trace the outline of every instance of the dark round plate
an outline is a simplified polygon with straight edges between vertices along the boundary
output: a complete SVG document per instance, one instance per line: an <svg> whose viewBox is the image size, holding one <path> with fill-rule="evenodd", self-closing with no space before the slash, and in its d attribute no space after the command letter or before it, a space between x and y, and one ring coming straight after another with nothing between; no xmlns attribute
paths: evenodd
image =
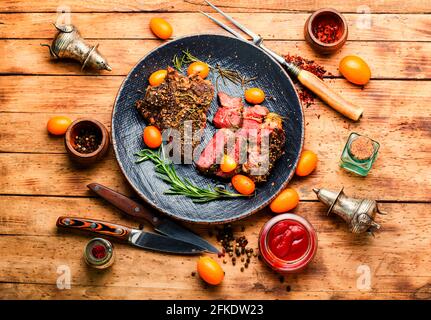
<svg viewBox="0 0 431 320"><path fill-rule="evenodd" d="M195 35L177 39L158 47L137 63L123 82L116 99L112 116L112 135L115 154L122 171L134 190L150 205L169 216L189 222L202 223L223 223L243 218L257 211L267 205L286 185L293 175L302 147L304 135L304 123L302 109L292 81L282 67L263 51L250 43L231 37L219 35ZM257 186L255 197L213 201L203 204L196 204L184 196L165 195L168 185L156 176L153 164L149 161L136 165L134 153L145 147L140 136L146 124L135 108L135 102L143 96L151 73L159 69L163 69L172 64L172 57L187 49L199 59L212 65L218 64L222 67L237 70L243 75L249 77L258 76L256 80L250 83L248 87L259 87L265 91L267 98L262 104L270 110L285 117L284 126L286 137L285 153L277 162L267 182ZM218 185L219 181L200 175L192 165L175 165L179 176L186 177L199 186ZM224 82L219 80L217 89L233 96L244 96L244 88L228 81ZM214 127L208 122L202 142L206 145L215 132ZM207 118L211 120L219 104L215 96ZM208 79L215 83L215 76L211 73Z"/></svg>

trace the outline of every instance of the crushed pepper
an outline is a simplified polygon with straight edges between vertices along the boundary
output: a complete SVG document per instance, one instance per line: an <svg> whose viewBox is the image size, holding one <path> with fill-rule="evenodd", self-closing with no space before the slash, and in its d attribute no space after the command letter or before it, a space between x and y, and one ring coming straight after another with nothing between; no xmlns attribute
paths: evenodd
<svg viewBox="0 0 431 320"><path fill-rule="evenodd" d="M91 252L95 258L100 259L104 258L106 255L106 251L105 246L99 245L95 245L91 250Z"/></svg>
<svg viewBox="0 0 431 320"><path fill-rule="evenodd" d="M323 80L324 76L327 72L324 67L318 64L313 60L306 59L298 55L292 55L288 54L284 56L286 62L293 63L302 69L308 71L312 73L318 77ZM314 93L313 93L307 88L298 82L295 82L298 90L299 98L306 108L307 107L314 103L315 97ZM333 74L329 73L327 74L330 76Z"/></svg>
<svg viewBox="0 0 431 320"><path fill-rule="evenodd" d="M331 43L335 42L339 40L339 26L334 22L319 22L315 27L313 30L314 35L318 38L318 40L324 43Z"/></svg>
<svg viewBox="0 0 431 320"><path fill-rule="evenodd" d="M74 149L79 152L84 154L91 153L97 150L99 147L101 143L101 136L99 131L95 128L90 127L86 128L82 128L75 137L75 140Z"/></svg>

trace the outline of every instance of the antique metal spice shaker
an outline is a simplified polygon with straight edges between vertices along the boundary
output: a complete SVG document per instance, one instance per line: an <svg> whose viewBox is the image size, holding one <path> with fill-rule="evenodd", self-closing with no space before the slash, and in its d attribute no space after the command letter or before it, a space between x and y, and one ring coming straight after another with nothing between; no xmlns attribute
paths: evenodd
<svg viewBox="0 0 431 320"><path fill-rule="evenodd" d="M49 48L51 56L57 59L62 59L67 58L76 60L81 63L81 70L87 67L100 70L106 70L110 71L112 70L105 58L97 51L98 44L92 46L86 43L75 26L71 24L67 24L59 26L54 24L55 28L59 31L53 41L51 45L45 44L40 44Z"/></svg>
<svg viewBox="0 0 431 320"><path fill-rule="evenodd" d="M335 192L325 189L320 189L314 188L313 190L316 194L319 200L328 206L329 206L328 215L333 212L339 216L348 224L349 228L352 233L361 233L368 232L372 234L376 230L380 229L380 225L374 221L376 213L385 214L385 213L379 210L376 200L366 199L358 199L346 196L342 188L339 192Z"/></svg>

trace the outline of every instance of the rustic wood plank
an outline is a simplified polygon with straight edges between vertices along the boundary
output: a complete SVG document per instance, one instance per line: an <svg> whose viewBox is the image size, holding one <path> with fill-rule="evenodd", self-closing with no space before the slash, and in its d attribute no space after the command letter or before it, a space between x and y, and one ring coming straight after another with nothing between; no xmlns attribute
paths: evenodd
<svg viewBox="0 0 431 320"><path fill-rule="evenodd" d="M397 150L397 146L405 146L406 150L400 152L399 158L409 158L409 154L414 154L420 158L429 159L428 154L430 149L429 134L431 127L430 110L426 110L420 115L419 110L423 109L422 96L414 96L413 100L405 99L404 103L394 107L388 100L386 105L380 105L381 99L369 99L374 103L366 103L367 111L363 119L357 124L345 121L336 113L319 102L315 105L304 109L307 127L306 134L306 141L313 147L317 148L321 145L328 149L327 136L335 137L341 141L351 130L358 130L362 132L367 132L370 136L379 137L380 141L389 140L385 148ZM62 137L50 136L46 130L46 124L48 120L55 113L29 113L14 112L2 114L0 124L0 152L52 153L65 153ZM91 116L101 121L110 129L111 115L110 110L107 106L97 114L83 113L69 114L67 107L56 109L57 113L61 112L73 119L86 116ZM390 90L385 93L391 96L390 86L397 91L401 81L395 81L384 86ZM384 125L388 128L388 132L382 133L380 128ZM403 82L416 88L415 82ZM336 150L331 150L327 153L336 152ZM393 99L398 99L394 94ZM329 122L335 124L329 126ZM26 138L32 135L32 139ZM431 88L431 83L427 83ZM391 113L391 117L386 116ZM363 90L360 94L364 95ZM27 106L24 101L23 105Z"/></svg>
<svg viewBox="0 0 431 320"><path fill-rule="evenodd" d="M92 43L98 42L114 69L113 73L101 73L103 77L81 72L76 64L51 62L45 48L38 47L40 42L48 42L55 32L50 24L55 18L59 1L47 0L41 2L4 0L0 6L0 22L0 38L19 38L23 40L0 40L0 73L39 74L35 76L0 76L0 194L19 194L0 196L0 271L0 299L71 299L76 298L111 299L244 299L431 299L430 264L429 248L431 244L431 203L382 203L382 208L390 214L378 217L384 229L375 238L351 235L339 219L324 216L325 207L317 202L301 202L294 212L309 218L319 233L319 250L314 263L303 273L286 277L284 283L258 260L253 260L247 272L241 273L238 266L224 265L226 278L221 287L209 288L190 275L195 268L196 257L176 257L142 251L123 245L116 245L117 261L113 268L102 272L89 269L82 260L82 248L89 237L57 231L54 225L57 216L71 213L120 222L134 226L138 224L123 217L113 208L86 191L86 183L96 180L130 195L134 195L122 176L111 151L107 158L93 168L79 169L70 162L64 152L62 139L46 135L45 123L53 114L66 114L73 118L86 115L100 119L108 126L114 98L123 77L140 58L162 42L154 39L148 28L148 19L156 14L166 18L174 25L175 36L199 32L222 33L216 26L198 14L196 10L212 11L199 0L158 0L149 2L139 0L67 1L73 11L72 20ZM357 124L346 121L319 103L306 109L306 147L319 153L320 163L315 173L304 179L294 178L291 185L299 190L302 200L316 200L311 188L317 186L336 188L344 185L348 194L376 198L387 201L431 202L430 170L431 138L431 109L427 107L431 81L374 80L362 90L341 79L327 80L337 91L366 107L365 117ZM324 0L314 1L213 0L240 21L253 21L251 27L269 40L268 46L282 53L298 53L315 59L338 77L338 61L346 54L359 54L370 64L374 79L431 79L430 18L431 7L427 1L417 0L401 3L394 0L372 3L373 28L363 30L356 28L357 10L363 1ZM319 57L302 41L302 25L311 11L328 5L345 12L350 26L350 40L342 51L331 57ZM338 168L338 159L347 135L351 131L366 133L382 143L381 153L367 179L353 176ZM255 247L260 227L271 215L262 212L234 225L238 233L243 224L251 246ZM58 290L55 285L57 265L70 265L72 272L72 290ZM372 291L357 290L357 266L367 264L372 271ZM207 226L191 226L194 230L209 239ZM163 11L155 14L147 11Z"/></svg>
<svg viewBox="0 0 431 320"><path fill-rule="evenodd" d="M6 283L0 283L1 299L58 299L62 300L77 299L92 299L97 300L116 299L120 300L129 299L146 299L150 298L157 299L213 299L213 295L202 290L195 292L184 292L174 288L167 290L147 288L124 287L82 286L74 285L73 290L59 290L55 285L49 284L28 284ZM426 285L414 292L405 292L401 293L397 292L336 292L308 291L304 292L296 291L292 291L288 293L284 293L284 299L300 300L331 299L374 299L379 300L386 299L390 300L421 299L430 299L430 285ZM279 297L272 297L270 292L265 292L256 294L254 289L252 295L248 292L240 296L235 294L229 295L224 295L224 299L274 299Z"/></svg>
<svg viewBox="0 0 431 320"><path fill-rule="evenodd" d="M267 41L267 46L277 52L284 54L297 54L314 59L334 75L338 75L338 64L342 57L349 54L355 54L360 56L368 62L372 71L372 78L384 78L397 79L401 78L420 79L431 79L431 56L427 53L431 52L431 42L351 42L346 44L341 51L331 56L316 56L310 47L303 41ZM51 60L47 48L39 45L44 40L0 40L0 45L4 52L4 57L0 67L0 73L29 74L85 75L98 74L92 71L81 72L79 64L69 61ZM100 45L100 50L107 58L113 69L110 73L106 71L99 73L105 75L126 75L135 64L149 51L162 43L158 40L97 40Z"/></svg>
<svg viewBox="0 0 431 320"><path fill-rule="evenodd" d="M379 192L382 199L393 200L416 200L429 201L430 189L426 182L430 179L426 169L430 161L429 156L431 148L429 140L431 110L423 109L423 95L431 83L425 82L416 83L411 81L373 81L364 91L353 87L342 80L331 80L332 84L342 87L341 91L352 88L357 101L370 89L369 100L363 101L368 110L364 118L357 125L346 121L342 123L339 115L319 104L305 109L307 127L306 134L306 147L318 152L322 163L315 175L306 179L306 185L301 187L304 199L314 199L314 195L310 192L312 187L323 183L323 176L326 184L330 181L336 185L344 184L354 189L360 180L363 193L376 184L380 186ZM70 168L67 157L59 155L24 155L12 155L2 154L5 164L3 168L9 173L3 181L4 193L37 194L48 194L61 195L64 190L71 195L82 195L84 182L90 182L91 176L105 170L111 175L106 177L107 181L113 180L117 185L124 183L112 156L106 160L99 171L83 170L81 175L77 175L74 167ZM7 113L2 115L0 126L0 152L55 152L65 153L62 138L50 137L46 132L45 123L54 114L47 113ZM381 153L370 176L365 180L369 182L364 185L361 178L354 178L337 167L338 159L347 135L352 131L364 132L382 143ZM54 83L56 88L61 88L66 85L76 88L86 88L77 82L82 78L40 77L42 79L53 78L47 83ZM101 120L109 127L111 106L106 103L99 113L92 116ZM6 101L14 101L15 105L29 109L28 101L37 101L36 97L29 97L21 102L21 96L17 94L15 98L6 98ZM61 112L70 111L67 106L62 106L53 101L54 111ZM53 175L58 178L57 189L53 188L49 181ZM70 97L52 93L60 101L71 101ZM55 160L50 167L42 165L51 157ZM401 194L395 184L407 189L406 194ZM74 91L73 97L83 97L86 89L81 93ZM86 112L69 115L73 118L89 114ZM67 172L67 183L62 180L61 172ZM36 88L26 88L23 92L35 92ZM380 177L392 177L381 184ZM34 166L43 168L36 171L37 178L33 178L35 174ZM35 77L17 77L21 80L33 79ZM400 93L399 88L406 84L406 90ZM293 182L295 186L301 185L301 180ZM20 171L23 164L27 167L27 171ZM417 170L423 170L424 175L417 175ZM340 173L338 182L334 169ZM92 108L97 112L98 106L93 104ZM393 171L401 173L394 178ZM333 143L328 144L328 136ZM400 170L400 165L408 167ZM389 129L382 132L381 127ZM26 139L30 134L33 139ZM418 187L422 192L417 194ZM114 83L117 77L112 77ZM111 168L117 168L112 173ZM420 188L425 183L425 189Z"/></svg>
<svg viewBox="0 0 431 320"><path fill-rule="evenodd" d="M352 0L348 1L338 0L291 0L287 1L271 0L238 0L234 1L228 0L214 0L213 3L227 12L236 11L250 12L261 11L313 11L323 7L333 7L343 12L356 12L365 6L363 0ZM72 12L106 12L151 11L187 11L208 10L209 7L200 0L156 0L152 1L132 0L106 0L102 2L94 1L68 0L67 5ZM431 12L431 9L427 1L421 0L413 0L406 2L402 2L395 0L375 1L369 9L375 13L387 12L402 13L422 13ZM0 9L1 12L56 12L62 3L56 0L44 0L42 3L29 0L18 1L10 0L3 0Z"/></svg>
<svg viewBox="0 0 431 320"><path fill-rule="evenodd" d="M112 107L118 90L123 80L123 77L109 76L100 77L94 76L77 77L71 76L9 76L0 78L0 112L58 113L81 114L111 113ZM372 81L364 88L352 85L343 79L327 80L326 81L336 90L352 101L363 106L365 110L364 119L390 115L399 117L421 115L425 117L430 116L430 108L424 108L424 102L428 98L431 91L431 81L402 81L396 80ZM14 128L7 126L7 122L0 122L1 132L8 132ZM317 113L326 112L326 107L320 104L313 110ZM42 87L44 94L42 99L40 93ZM7 143L7 141L0 141L0 143Z"/></svg>
<svg viewBox="0 0 431 320"><path fill-rule="evenodd" d="M80 196L87 195L86 185L95 180L103 184L107 184L127 194L131 194L131 190L121 173L112 152L109 156L101 161L98 165L88 168L79 168L69 159L67 155L59 154L43 155L45 154L12 154L0 153L1 164L0 171L2 175L7 177L0 182L0 189L2 193L9 194L27 194L72 195L76 195Z"/></svg>
<svg viewBox="0 0 431 320"><path fill-rule="evenodd" d="M53 295L56 290L53 286L57 277L56 269L60 265L70 266L72 274L72 290L56 293L61 297L97 297L102 294L99 288L105 288L107 296L116 297L126 295L127 288L133 291L132 296L143 298L181 299L192 298L240 298L253 290L253 299L322 297L331 298L343 298L354 297L371 298L373 294L387 297L391 293L408 297L429 294L430 260L426 253L431 243L429 226L431 217L420 213L429 212L431 204L382 204L383 208L391 214L378 218L384 228L374 237L350 235L339 220L325 216L325 208L319 203L301 203L295 211L310 220L318 231L320 248L312 265L303 273L286 277L285 283L280 283L277 276L256 259L252 259L249 269L244 273L230 264L223 265L227 277L220 288L205 288L200 281L189 274L195 269L196 257L179 257L153 253L117 244L117 262L111 269L101 272L88 269L82 259L82 248L89 237L55 230L55 221L58 215L83 212L92 217L128 223L99 199L40 198L36 197L0 197L0 203L8 207L7 214L2 216L0 244L1 268L0 282L19 284L23 289L38 286L41 294ZM241 234L241 226L246 225L245 232L251 247L255 248L260 228L271 215L260 213L234 225L235 234ZM370 266L372 277L372 291L362 292L356 289L357 267L362 264ZM212 241L207 234L206 227L198 226L194 229ZM91 293L86 295L82 287L87 287ZM293 292L285 291L288 284ZM173 268L160 268L169 264ZM166 282L170 282L170 288L166 289ZM26 241L32 245L22 246ZM28 210L33 210L33 214L28 214Z"/></svg>
<svg viewBox="0 0 431 320"><path fill-rule="evenodd" d="M345 14L349 27L349 40L394 41L430 41L431 22L427 14L374 14L370 16L372 26L365 29L359 20L363 18L363 14ZM154 13L74 13L71 22L78 26L81 33L86 39L155 39L148 26L149 20L154 17ZM310 13L288 13L278 12L276 13L254 13L252 17L247 13L232 13L233 18L248 25L265 39L280 40L304 40L304 25ZM56 14L50 13L17 13L15 14L0 14L0 38L52 39L56 32L52 25L56 18ZM222 29L200 13L166 13L159 15L171 23L174 29L174 38L197 32L202 33L223 33ZM214 14L214 16L222 19L220 15ZM195 26L199 26L199 31L195 30Z"/></svg>
<svg viewBox="0 0 431 320"><path fill-rule="evenodd" d="M412 201L431 201L431 186L427 183L431 180L429 168L430 161L429 156L431 148L428 136L430 131L418 133L416 126L425 124L429 127L429 119L415 124L408 123L393 127L388 131L381 131L382 127L388 126L388 119L384 117L383 121L375 121L363 131L353 125L348 125L344 128L339 127L339 120L333 121L327 119L307 128L313 128L314 136L307 130L305 148L313 150L318 153L320 161L318 169L311 175L303 179L295 178L290 185L298 190L302 199L315 199L312 188L318 186L326 186L334 188L345 186L347 190L355 190L358 196L367 196L381 200ZM128 194L132 193L121 173L112 153L94 167L83 169L76 168L65 154L0 153L0 172L3 177L0 182L0 192L4 194L17 194L58 195L81 196L87 194L85 185L96 180L118 188ZM345 171L338 166L341 152L348 135L352 131L365 132L378 141L383 141L379 156L367 178L359 177ZM325 128L335 128L334 133L326 136ZM58 143L62 145L63 141L59 139ZM331 144L327 143L330 138Z"/></svg>

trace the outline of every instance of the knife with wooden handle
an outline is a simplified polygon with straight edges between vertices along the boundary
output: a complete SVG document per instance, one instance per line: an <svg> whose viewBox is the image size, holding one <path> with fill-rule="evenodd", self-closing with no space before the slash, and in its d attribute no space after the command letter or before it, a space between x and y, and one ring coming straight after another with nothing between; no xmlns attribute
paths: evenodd
<svg viewBox="0 0 431 320"><path fill-rule="evenodd" d="M146 207L127 197L109 188L98 183L91 183L87 185L87 187L101 197L116 207L121 210L121 212L133 217L140 221L145 220L151 223L156 231L166 236L201 247L209 252L218 254L219 250L203 238L192 232L181 225L167 218L164 218L158 215L155 211L148 207Z"/></svg>
<svg viewBox="0 0 431 320"><path fill-rule="evenodd" d="M189 243L161 235L147 232L108 222L97 220L74 217L67 217L63 216L58 218L56 225L61 228L84 231L110 237L143 249L176 254L201 254L204 250L202 248Z"/></svg>
<svg viewBox="0 0 431 320"><path fill-rule="evenodd" d="M99 196L107 201L119 209L124 213L135 218L140 221L145 220L155 227L157 227L163 220L153 210L149 209L127 197L105 186L98 183L91 183L86 186L94 192Z"/></svg>

